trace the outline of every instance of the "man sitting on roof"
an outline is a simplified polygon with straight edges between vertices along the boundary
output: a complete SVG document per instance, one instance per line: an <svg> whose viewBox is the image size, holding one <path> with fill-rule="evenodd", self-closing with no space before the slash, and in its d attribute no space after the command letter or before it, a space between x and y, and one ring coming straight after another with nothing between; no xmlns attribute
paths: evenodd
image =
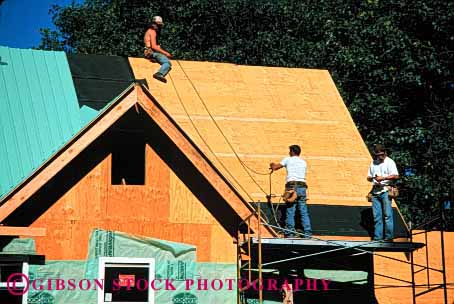
<svg viewBox="0 0 454 304"><path fill-rule="evenodd" d="M306 191L307 187L306 182L306 177L307 165L305 161L299 157L301 150L300 146L296 145L291 145L289 148L289 157L284 158L280 163L270 163L270 169L274 171L285 167L287 171L286 183L285 185L286 191L292 189L296 192L296 200L292 202L287 202L285 224L286 222L284 237L294 237L295 231L295 212L298 207L300 214L301 222L304 228L304 233L306 237L311 237L312 233L310 218L306 202Z"/></svg>
<svg viewBox="0 0 454 304"><path fill-rule="evenodd" d="M151 24L147 30L144 37L145 49L144 54L146 58L158 62L161 66L159 71L154 74L153 77L158 80L162 82L166 83L167 81L165 77L171 69L171 63L169 59L172 57L170 53L160 47L159 43L159 39L161 30L164 25L162 18L159 16L154 16Z"/></svg>

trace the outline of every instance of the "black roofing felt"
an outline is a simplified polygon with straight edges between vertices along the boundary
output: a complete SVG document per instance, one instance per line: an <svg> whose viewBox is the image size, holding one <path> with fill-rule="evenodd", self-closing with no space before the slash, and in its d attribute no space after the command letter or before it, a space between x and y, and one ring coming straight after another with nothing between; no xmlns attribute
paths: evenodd
<svg viewBox="0 0 454 304"><path fill-rule="evenodd" d="M373 224L372 211L371 207L363 206L333 205L313 204L308 204L313 233L317 235L346 236L355 236L362 237L373 236ZM262 209L265 216L271 225L276 225L276 221L284 228L284 221L285 205L281 205L274 214L268 204L262 204ZM408 231L404 223L396 208L393 208L394 218L394 236L397 238L408 238ZM298 214L297 212L296 228L299 228Z"/></svg>
<svg viewBox="0 0 454 304"><path fill-rule="evenodd" d="M116 97L128 87L135 79L127 57L97 55L77 54L67 55L67 56L80 107L84 105L92 108L96 110L102 109L105 105Z"/></svg>

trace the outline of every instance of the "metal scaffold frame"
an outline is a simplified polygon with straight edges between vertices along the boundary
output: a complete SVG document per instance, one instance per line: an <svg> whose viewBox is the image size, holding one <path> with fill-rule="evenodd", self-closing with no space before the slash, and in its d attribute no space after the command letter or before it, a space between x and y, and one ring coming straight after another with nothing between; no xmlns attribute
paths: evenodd
<svg viewBox="0 0 454 304"><path fill-rule="evenodd" d="M443 289L443 297L444 301L443 304L448 304L447 291L446 264L445 255L444 232L447 228L447 223L445 211L443 203L440 203L440 214L437 216L422 224L411 229L411 237L410 239L412 242L415 235L424 234L425 244L425 255L426 265L418 265L414 263L414 254L411 252L412 290L413 300L413 304L417 304L416 299L418 297L438 289ZM428 231L437 224L439 224L440 234L441 260L442 265L441 269L432 268L429 264L428 237ZM418 286L415 281L415 274L426 270L427 283ZM430 283L430 274L434 272L442 273L442 283ZM424 286L428 288L417 293L415 288ZM424 227L424 230L413 233L413 231L419 230ZM421 268L415 271L415 265Z"/></svg>
<svg viewBox="0 0 454 304"><path fill-rule="evenodd" d="M444 238L444 231L447 227L446 223L446 219L443 208L441 208L440 215L419 226L411 228L409 237L410 241L406 250L392 250L394 251L410 252L410 261L395 258L380 254L372 250L367 250L367 247L379 245L385 241L376 241L362 242L357 245L345 245L346 242L324 240L314 237L310 237L311 240L315 240L339 247L287 259L282 259L266 263L262 263L262 250L263 240L261 234L261 225L267 226L276 230L285 231L285 229L265 223L261 214L261 204L264 202L258 202L257 209L241 222L238 229L237 256L237 275L239 280L243 278L242 273L247 266L247 280L252 283L252 246L254 242L257 246L257 258L258 283L260 287L263 276L263 268L270 265L281 263L344 250L352 250L373 255L375 257L379 257L410 265L411 271L411 281L374 272L375 275L391 279L409 284L406 286L398 286L401 287L412 287L412 294L413 304L416 304L417 297L439 289L443 289L444 304L448 304L447 293L446 268ZM440 223L441 260L442 264L441 270L434 267L429 266L428 233L436 223ZM418 249L424 247L426 265L414 263L414 250ZM427 280L426 284L416 284L415 274L426 270ZM442 274L443 283L430 283L430 272L437 272ZM254 234L250 227L250 220L253 216L257 216L260 225ZM420 234L425 234L424 243L414 243L414 237ZM238 289L237 304L242 304L247 302L242 301L242 295L245 290ZM261 287L258 291L259 303L263 304L263 292ZM416 289L422 287L427 287L425 290L417 293ZM307 239L303 233L296 232L297 235L301 235L303 238ZM247 228L246 232L241 226L245 224ZM385 286L386 287L397 287L393 285ZM394 242L393 244L399 244L399 242ZM242 264L245 259L247 262Z"/></svg>

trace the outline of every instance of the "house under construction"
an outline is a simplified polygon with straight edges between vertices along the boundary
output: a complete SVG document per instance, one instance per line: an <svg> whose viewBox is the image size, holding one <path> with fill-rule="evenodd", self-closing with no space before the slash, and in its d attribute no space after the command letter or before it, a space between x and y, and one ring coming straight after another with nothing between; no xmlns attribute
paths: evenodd
<svg viewBox="0 0 454 304"><path fill-rule="evenodd" d="M370 242L373 228L371 206L365 197L370 187L366 175L371 157L328 71L324 70L233 65L226 63L175 61L167 85L152 79L158 65L145 59L18 49L0 47L0 160L2 167L0 184L0 303L284 303L282 290L258 290L247 288L208 290L187 290L187 280L230 278L252 282L272 279L281 284L283 279L298 278L305 282L329 281L329 288L301 288L286 296L295 303L321 303L346 299L358 303L452 303L454 294L447 286L454 279L453 232L430 231L432 226L408 227L395 202L393 206L396 240L392 242ZM285 239L281 237L285 171L269 174L268 163L283 159L292 143L301 145L303 158L307 161L308 205L314 233L313 239ZM30 287L23 295L12 294L6 279L13 273L23 273L29 278L121 279L158 278L175 280L176 290L140 290L136 284L132 290L105 285L103 289L71 292L54 288L39 290ZM19 282L17 288L25 290L26 286Z"/></svg>

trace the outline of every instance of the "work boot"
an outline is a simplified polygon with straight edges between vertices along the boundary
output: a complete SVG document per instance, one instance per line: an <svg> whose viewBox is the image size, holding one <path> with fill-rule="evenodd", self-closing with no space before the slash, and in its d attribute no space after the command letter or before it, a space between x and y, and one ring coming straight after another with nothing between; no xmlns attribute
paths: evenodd
<svg viewBox="0 0 454 304"><path fill-rule="evenodd" d="M165 77L158 73L156 73L153 75L153 79L154 78L164 83L167 83L167 79Z"/></svg>

